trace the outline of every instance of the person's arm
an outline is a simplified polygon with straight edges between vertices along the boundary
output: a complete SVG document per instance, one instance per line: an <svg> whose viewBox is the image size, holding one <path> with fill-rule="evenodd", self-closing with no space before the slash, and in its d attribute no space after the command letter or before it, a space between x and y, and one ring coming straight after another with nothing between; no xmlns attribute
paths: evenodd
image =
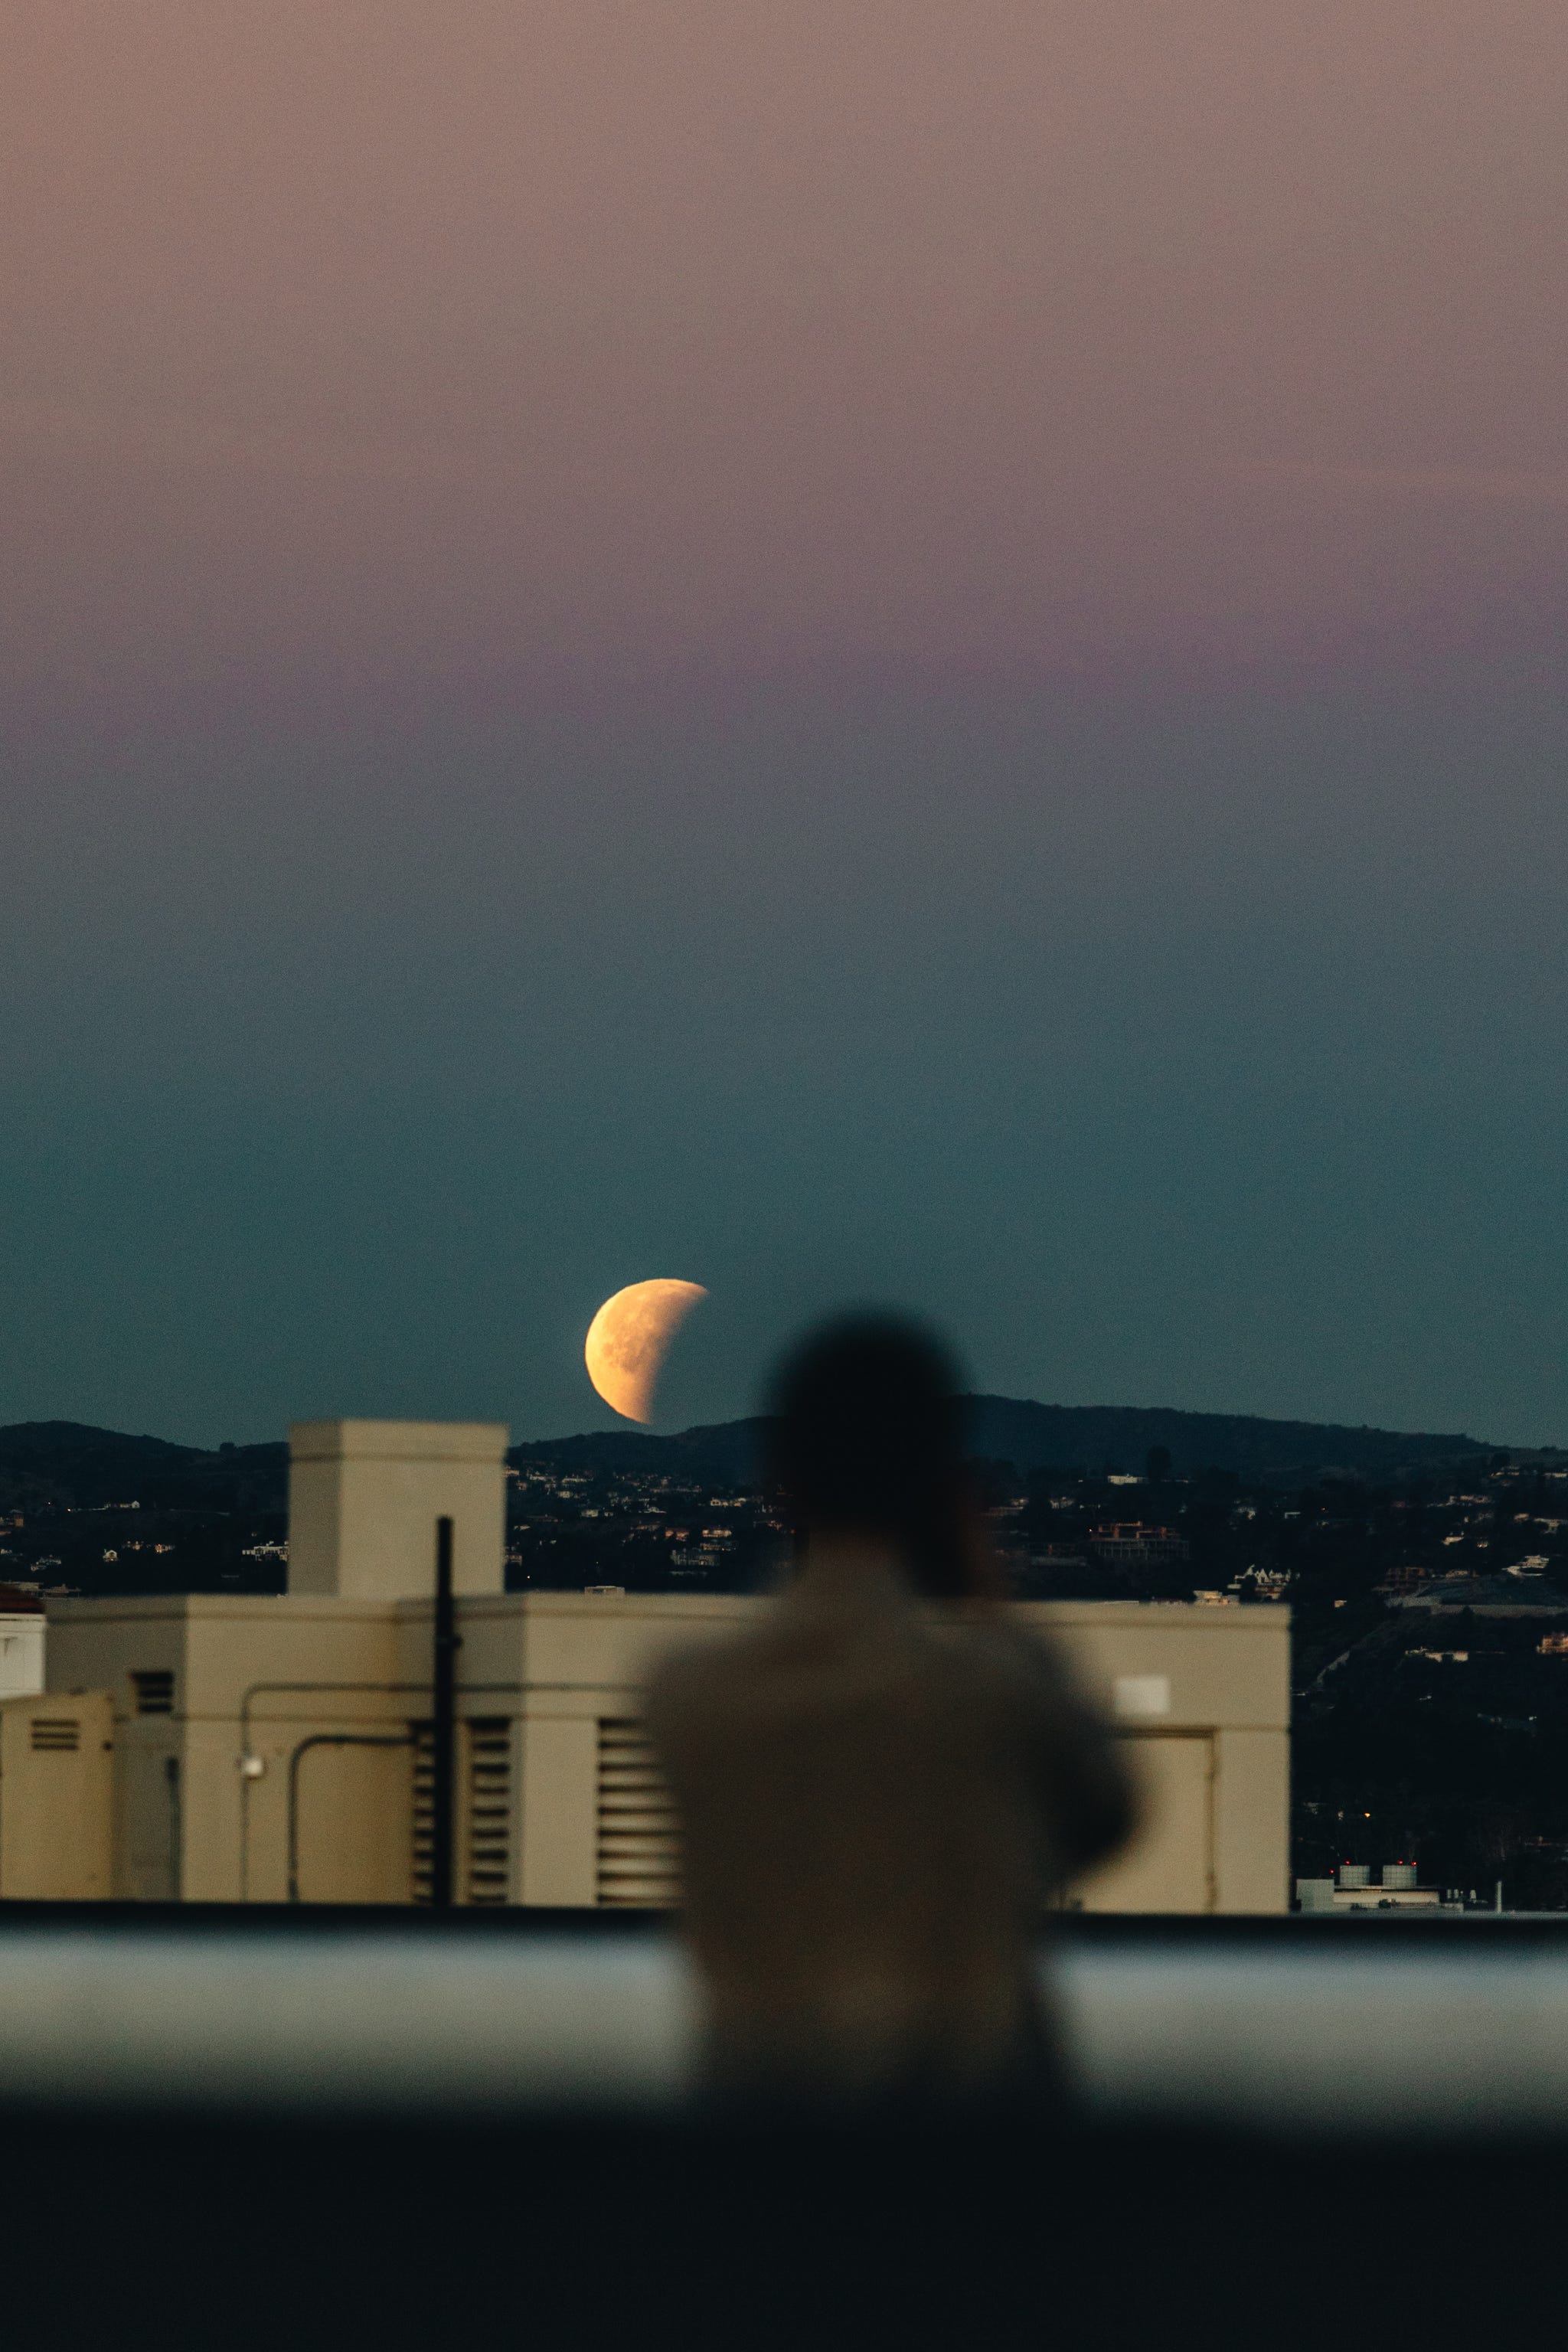
<svg viewBox="0 0 1568 2352"><path fill-rule="evenodd" d="M1065 1874L1075 1875L1102 1861L1125 1843L1138 1825L1140 1811L1135 1785L1120 1743L1085 1694L1057 1645L1035 1633L994 1619L986 1628L987 1637L1007 1659L1027 1716L1029 1741L1036 1759L1037 1791L1055 1853Z"/></svg>

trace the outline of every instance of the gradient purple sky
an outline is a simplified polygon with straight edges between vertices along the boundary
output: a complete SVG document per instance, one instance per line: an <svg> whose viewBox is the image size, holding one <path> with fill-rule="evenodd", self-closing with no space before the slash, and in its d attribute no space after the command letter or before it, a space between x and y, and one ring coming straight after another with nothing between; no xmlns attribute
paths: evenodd
<svg viewBox="0 0 1568 2352"><path fill-rule="evenodd" d="M780 1333L843 1292L899 1297L945 1320L985 1386L1073 1402L1162 1402L1566 1438L1563 911L1568 520L1568 16L1554 0L1365 0L1286 11L1208 0L803 0L746 10L685 0L18 1L0 97L0 751L5 755L0 1420L58 1414L205 1438L263 1435L306 1411L507 1412L526 1433L598 1423L575 1347L600 1297L645 1274L707 1283L712 1320L672 1412L742 1411Z"/></svg>

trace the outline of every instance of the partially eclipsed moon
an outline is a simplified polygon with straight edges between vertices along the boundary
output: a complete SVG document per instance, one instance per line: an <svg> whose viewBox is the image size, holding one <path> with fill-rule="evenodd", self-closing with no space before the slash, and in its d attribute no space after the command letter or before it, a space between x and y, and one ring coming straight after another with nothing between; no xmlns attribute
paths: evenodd
<svg viewBox="0 0 1568 2352"><path fill-rule="evenodd" d="M682 1280L658 1278L633 1284L614 1294L596 1312L586 1336L584 1357L589 1378L599 1394L619 1415L645 1423L652 1418L655 1395L668 1349L686 1317L708 1294L703 1286Z"/></svg>

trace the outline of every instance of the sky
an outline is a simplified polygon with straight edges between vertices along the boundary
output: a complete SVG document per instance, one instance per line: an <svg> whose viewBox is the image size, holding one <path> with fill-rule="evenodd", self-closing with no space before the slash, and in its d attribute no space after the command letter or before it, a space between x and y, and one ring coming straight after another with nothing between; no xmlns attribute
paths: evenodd
<svg viewBox="0 0 1568 2352"><path fill-rule="evenodd" d="M506 1418L520 1437L612 1424L585 1383L581 1339L606 1294L653 1275L708 1286L666 1386L668 1425L750 1411L781 1341L844 1300L895 1302L941 1324L982 1389L1068 1403L1159 1404L1568 1443L1564 884L1568 879L1568 16L1555 0L1326 0L1308 10L1205 0L13 0L0 129L0 1421L68 1417L205 1444L260 1439L323 1412Z"/></svg>

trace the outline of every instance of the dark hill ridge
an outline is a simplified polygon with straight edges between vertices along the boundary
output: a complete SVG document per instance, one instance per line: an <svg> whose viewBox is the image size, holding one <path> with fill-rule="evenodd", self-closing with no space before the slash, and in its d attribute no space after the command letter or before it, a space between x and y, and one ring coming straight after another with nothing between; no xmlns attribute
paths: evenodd
<svg viewBox="0 0 1568 2352"><path fill-rule="evenodd" d="M1022 1469L1076 1466L1092 1474L1106 1469L1142 1472L1151 1447L1166 1447L1177 1475L1214 1467L1234 1471L1248 1483L1290 1483L1340 1471L1378 1483L1485 1457L1495 1450L1463 1434L1426 1434L1152 1408L1059 1407L995 1397L972 1398L972 1450L978 1455L1012 1460Z"/></svg>
<svg viewBox="0 0 1568 2352"><path fill-rule="evenodd" d="M1215 1467L1233 1471L1245 1481L1289 1485L1338 1472L1377 1483L1482 1462L1495 1449L1462 1434L1410 1433L1152 1408L1064 1407L991 1396L968 1398L971 1453L979 1457L1011 1460L1023 1474L1038 1469L1142 1471L1151 1447L1166 1446L1176 1475ZM547 1462L563 1470L642 1470L742 1483L755 1475L763 1422L753 1419L695 1428L667 1438L629 1432L601 1433L518 1445L509 1457L515 1463Z"/></svg>
<svg viewBox="0 0 1568 2352"><path fill-rule="evenodd" d="M1289 1485L1338 1471L1375 1482L1478 1465L1494 1449L1461 1434L1424 1434L1154 1409L1058 1406L979 1395L968 1400L973 1454L1012 1461L1019 1470L1141 1470L1152 1446L1168 1447L1176 1475L1214 1467L1234 1471L1247 1482ZM286 1504L288 1451L283 1442L205 1450L58 1420L0 1426L0 1504L15 1508L66 1506L89 1508L138 1499L145 1507L209 1511L281 1511ZM508 1457L515 1464L546 1463L560 1470L631 1470L741 1484L755 1476L763 1423L754 1418L659 1435L628 1430L520 1444Z"/></svg>
<svg viewBox="0 0 1568 2352"><path fill-rule="evenodd" d="M288 1452L286 1443L226 1447L212 1453L145 1435L125 1434L62 1420L0 1426L0 1501L16 1509L50 1505L87 1508L139 1501L144 1507L207 1510L280 1510L285 1507Z"/></svg>

